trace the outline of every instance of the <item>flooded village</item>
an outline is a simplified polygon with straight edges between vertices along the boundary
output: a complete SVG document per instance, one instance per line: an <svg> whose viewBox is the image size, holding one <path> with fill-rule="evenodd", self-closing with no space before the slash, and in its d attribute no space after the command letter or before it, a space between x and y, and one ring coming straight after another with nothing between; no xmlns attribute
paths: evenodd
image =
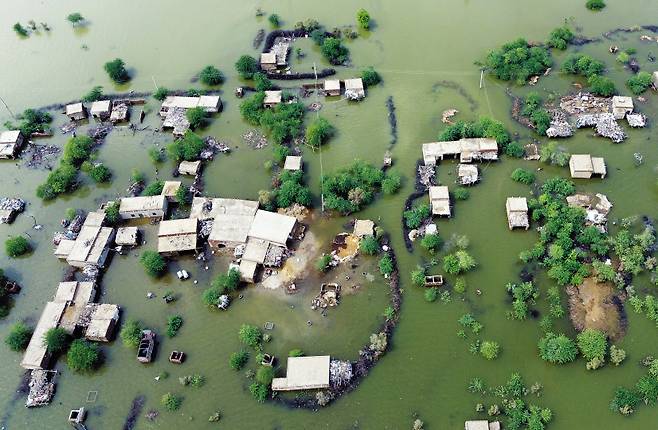
<svg viewBox="0 0 658 430"><path fill-rule="evenodd" d="M164 0L156 17L151 5L14 2L0 22L0 57L15 65L0 71L0 220L4 245L0 276L0 338L5 365L0 373L0 428L150 429L155 428L463 428L467 430L649 428L658 419L657 283L655 211L658 156L653 127L658 114L657 14L636 1L626 5L594 0L531 6L508 0L487 4L390 4L230 3L220 6L206 0L183 8L174 0ZM491 37L474 40L470 29L454 27L468 16ZM526 17L518 25L491 27L519 16ZM179 24L164 31L163 16Z"/></svg>

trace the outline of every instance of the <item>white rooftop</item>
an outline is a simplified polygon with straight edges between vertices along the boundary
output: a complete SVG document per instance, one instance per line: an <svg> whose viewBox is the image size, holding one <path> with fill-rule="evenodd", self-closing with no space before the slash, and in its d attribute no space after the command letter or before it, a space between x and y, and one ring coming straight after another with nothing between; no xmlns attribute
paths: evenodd
<svg viewBox="0 0 658 430"><path fill-rule="evenodd" d="M284 170L290 170L294 171L301 170L302 166L302 157L300 156L286 156L285 162L284 165Z"/></svg>
<svg viewBox="0 0 658 430"><path fill-rule="evenodd" d="M90 110L92 114L98 114L109 113L111 109L111 101L109 100L102 100L98 101L94 101L91 106Z"/></svg>
<svg viewBox="0 0 658 430"><path fill-rule="evenodd" d="M340 80L325 80L324 83L324 90L327 91L331 91L340 90Z"/></svg>
<svg viewBox="0 0 658 430"><path fill-rule="evenodd" d="M152 210L154 211L163 210L165 206L165 196L161 195L154 196L148 196L126 197L121 199L119 211L122 213L138 211L148 211Z"/></svg>
<svg viewBox="0 0 658 430"><path fill-rule="evenodd" d="M251 238L261 239L285 247L288 239L296 223L296 218L289 216L263 210L258 210L249 229L248 236Z"/></svg>
<svg viewBox="0 0 658 430"><path fill-rule="evenodd" d="M282 91L278 90L274 90L276 91L265 91L265 97L263 103L266 104L276 104L281 103L282 97Z"/></svg>
<svg viewBox="0 0 658 430"><path fill-rule="evenodd" d="M272 391L279 391L303 390L329 388L329 378L330 356L325 356L293 357L288 357L287 361L286 378L274 378L272 382Z"/></svg>
<svg viewBox="0 0 658 430"><path fill-rule="evenodd" d="M7 131L4 131L0 132L0 144L14 144L18 141L20 134L20 130L11 130Z"/></svg>
<svg viewBox="0 0 658 430"><path fill-rule="evenodd" d="M71 115L83 112L84 110L83 104L81 102L77 103L66 105L66 115Z"/></svg>

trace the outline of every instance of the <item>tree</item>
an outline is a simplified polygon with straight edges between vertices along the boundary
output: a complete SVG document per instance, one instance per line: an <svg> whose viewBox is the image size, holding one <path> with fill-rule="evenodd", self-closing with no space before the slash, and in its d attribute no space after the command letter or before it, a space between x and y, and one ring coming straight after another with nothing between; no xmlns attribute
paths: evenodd
<svg viewBox="0 0 658 430"><path fill-rule="evenodd" d="M182 185L176 190L175 195L175 201L180 205L185 205L189 204L191 199L191 195L188 188Z"/></svg>
<svg viewBox="0 0 658 430"><path fill-rule="evenodd" d="M548 333L540 339L538 345L540 357L547 362L558 364L563 364L571 362L576 359L578 352L575 342L563 334L556 335L552 333Z"/></svg>
<svg viewBox="0 0 658 430"><path fill-rule="evenodd" d="M169 90L167 88L163 87L158 87L156 91L153 95L154 98L159 101L164 101L169 94Z"/></svg>
<svg viewBox="0 0 658 430"><path fill-rule="evenodd" d="M144 251L140 257L140 261L144 267L146 272L149 276L158 277L162 275L166 270L166 261L160 254L155 251L149 250Z"/></svg>
<svg viewBox="0 0 658 430"><path fill-rule="evenodd" d="M454 199L460 201L466 200L470 197L470 193L469 190L463 187L457 187L453 192Z"/></svg>
<svg viewBox="0 0 658 430"><path fill-rule="evenodd" d="M607 349L607 336L601 331L593 329L586 329L577 335L577 341L578 347L583 356L587 361L598 360L604 361Z"/></svg>
<svg viewBox="0 0 658 430"><path fill-rule="evenodd" d="M587 77L594 75L601 75L605 70L605 65L603 62L596 60L589 55L576 53L575 54L571 54L567 57L562 65L560 70L565 73Z"/></svg>
<svg viewBox="0 0 658 430"><path fill-rule="evenodd" d="M28 30L19 23L18 22L14 24L12 28L19 36L23 37L27 37L29 33L28 34Z"/></svg>
<svg viewBox="0 0 658 430"><path fill-rule="evenodd" d="M614 411L618 412L624 415L629 415L634 412L634 408L641 400L639 395L633 390L622 387L618 387L616 391L613 399L610 404L610 409Z"/></svg>
<svg viewBox="0 0 658 430"><path fill-rule="evenodd" d="M517 168L512 172L511 179L517 182L524 183L522 184L530 185L535 182L535 174L527 169Z"/></svg>
<svg viewBox="0 0 658 430"><path fill-rule="evenodd" d="M103 164L99 163L93 167L89 172L89 176L97 183L102 183L109 182L112 176L111 170Z"/></svg>
<svg viewBox="0 0 658 430"><path fill-rule="evenodd" d="M306 139L307 143L313 147L320 147L324 143L330 138L332 137L335 132L335 128L323 117L318 117L307 127L306 134Z"/></svg>
<svg viewBox="0 0 658 430"><path fill-rule="evenodd" d="M653 83L652 75L645 71L640 71L637 75L633 76L627 80L626 84L633 94L637 95L641 94L651 87Z"/></svg>
<svg viewBox="0 0 658 430"><path fill-rule="evenodd" d="M385 174L379 169L370 164L356 159L352 164L323 177L322 186L322 190L325 196L325 204L327 208L338 211L343 214L348 214L357 211L374 200L375 193L385 177Z"/></svg>
<svg viewBox="0 0 658 430"><path fill-rule="evenodd" d="M382 181L382 192L387 195L392 195L398 192L401 186L402 179L400 174L396 171L389 171L386 176Z"/></svg>
<svg viewBox="0 0 658 430"><path fill-rule="evenodd" d="M547 42L549 46L562 50L566 50L568 44L572 41L575 36L573 32L566 26L562 26L555 29L550 33L548 42Z"/></svg>
<svg viewBox="0 0 658 430"><path fill-rule="evenodd" d="M254 84L256 91L265 91L271 89L273 85L271 81L267 78L266 74L265 74L261 72L258 72L253 75Z"/></svg>
<svg viewBox="0 0 658 430"><path fill-rule="evenodd" d="M552 60L548 51L545 47L532 46L524 39L520 38L512 42L504 44L501 48L489 52L485 61L485 66L498 78L505 81L516 81L517 84L524 85L531 76L543 74L552 64Z"/></svg>
<svg viewBox="0 0 658 430"><path fill-rule="evenodd" d="M249 386L250 392L254 398L257 402L262 403L266 400L269 393L269 389L268 386L255 382Z"/></svg>
<svg viewBox="0 0 658 430"><path fill-rule="evenodd" d="M404 212L403 215L407 227L413 229L420 227L424 220L430 217L431 211L431 207L427 204L422 204Z"/></svg>
<svg viewBox="0 0 658 430"><path fill-rule="evenodd" d="M604 0L587 0L586 4L586 8L590 10L593 10L597 11L602 9L605 8L606 4L605 4Z"/></svg>
<svg viewBox="0 0 658 430"><path fill-rule="evenodd" d="M273 367L269 366L260 366L256 373L256 378L257 382L268 387L271 383L275 373Z"/></svg>
<svg viewBox="0 0 658 430"><path fill-rule="evenodd" d="M102 86L95 86L86 94L82 97L82 101L85 102L91 102L96 101L101 99L103 95Z"/></svg>
<svg viewBox="0 0 658 430"><path fill-rule="evenodd" d="M204 140L196 134L190 131L187 131L182 139L177 140L168 145L167 149L169 156L179 162L184 160L187 161L193 161L198 160L201 152L205 146ZM188 113L193 110L191 108Z"/></svg>
<svg viewBox="0 0 658 430"><path fill-rule="evenodd" d="M443 240L441 238L438 234L426 234L421 241L421 246L431 253L438 252L441 248L443 244Z"/></svg>
<svg viewBox="0 0 658 430"><path fill-rule="evenodd" d="M281 27L280 26L280 19L279 15L275 14L271 14L268 18L268 20L272 26L272 27L277 28Z"/></svg>
<svg viewBox="0 0 658 430"><path fill-rule="evenodd" d="M121 84L125 83L131 79L125 67L125 64L123 60L119 58L117 58L104 64L104 68L111 80L117 84Z"/></svg>
<svg viewBox="0 0 658 430"><path fill-rule="evenodd" d="M101 357L99 349L96 345L81 339L76 339L71 344L67 354L67 364L70 369L76 372L83 372L92 370L99 364Z"/></svg>
<svg viewBox="0 0 658 430"><path fill-rule="evenodd" d="M16 352L21 351L26 349L29 343L32 336L33 330L22 322L17 322L12 326L11 330L5 339L5 343L9 348L11 350Z"/></svg>
<svg viewBox="0 0 658 430"><path fill-rule="evenodd" d="M220 294L224 294L228 292L236 291L240 284L241 279L240 272L236 269L232 267L226 274L222 274L217 277L212 283L212 287L217 288Z"/></svg>
<svg viewBox="0 0 658 430"><path fill-rule="evenodd" d="M437 287L433 287L425 290L424 295L424 297L427 302L432 302L436 301L439 295L439 290Z"/></svg>
<svg viewBox="0 0 658 430"><path fill-rule="evenodd" d="M142 191L142 195L145 196L153 196L160 195L162 192L164 186L164 182L161 180L156 180L150 184Z"/></svg>
<svg viewBox="0 0 658 430"><path fill-rule="evenodd" d="M193 107L195 108L188 109L185 113L188 121L192 130L202 127L206 124L206 121L208 114L203 107Z"/></svg>
<svg viewBox="0 0 658 430"><path fill-rule="evenodd" d="M48 330L44 335L44 345L49 353L53 355L57 355L65 351L68 346L69 340L69 335L63 328L59 327L55 327Z"/></svg>
<svg viewBox="0 0 658 430"><path fill-rule="evenodd" d="M88 136L81 135L81 136L72 137L64 146L63 158L63 162L75 166L80 166L85 161L89 160L95 142Z"/></svg>
<svg viewBox="0 0 658 430"><path fill-rule="evenodd" d="M374 236L367 236L360 240L359 249L363 254L370 255L376 255L379 251L379 244L377 240Z"/></svg>
<svg viewBox="0 0 658 430"><path fill-rule="evenodd" d="M658 378L652 375L645 375L639 379L635 386L635 390L641 399L645 404L650 405L655 405L658 399Z"/></svg>
<svg viewBox="0 0 658 430"><path fill-rule="evenodd" d="M80 13L76 12L72 13L67 16L67 21L69 21L74 27L83 23L85 19L84 18Z"/></svg>
<svg viewBox="0 0 658 430"><path fill-rule="evenodd" d="M168 392L161 398L161 403L165 409L170 412L173 412L179 409L182 404L182 398L175 394Z"/></svg>
<svg viewBox="0 0 658 430"><path fill-rule="evenodd" d="M364 9L362 8L357 11L356 18L358 24L362 29L367 30L369 29L370 25L370 18L371 20L369 13Z"/></svg>
<svg viewBox="0 0 658 430"><path fill-rule="evenodd" d="M133 319L129 319L124 323L120 333L120 337L124 345L129 348L133 349L137 349L142 336L143 326L141 322Z"/></svg>
<svg viewBox="0 0 658 430"><path fill-rule="evenodd" d="M16 258L25 254L31 251L31 246L27 239L22 236L14 236L9 238L5 242L5 250L7 255L12 258Z"/></svg>
<svg viewBox="0 0 658 430"><path fill-rule="evenodd" d="M215 287L211 287L207 289L202 293L202 301L206 306L213 307L217 306L219 302L219 297L224 293Z"/></svg>
<svg viewBox="0 0 658 430"><path fill-rule="evenodd" d="M590 87L590 92L596 95L606 97L610 97L616 93L616 89L614 84L611 79L603 76L597 75L591 75L588 79L588 84Z"/></svg>
<svg viewBox="0 0 658 430"><path fill-rule="evenodd" d="M239 331L239 338L241 342L247 345L255 348L259 345L262 340L262 332L258 327L246 324L243 324Z"/></svg>
<svg viewBox="0 0 658 430"><path fill-rule="evenodd" d="M394 271L394 264L392 259L390 255L388 254L384 254L381 259L380 259L378 264L381 274L385 276L390 276Z"/></svg>
<svg viewBox="0 0 658 430"><path fill-rule="evenodd" d="M249 357L249 352L244 350L240 350L242 351L232 353L230 357L229 364L232 369L238 371L244 367L248 361Z"/></svg>
<svg viewBox="0 0 658 430"><path fill-rule="evenodd" d="M251 79L253 76L259 69L258 63L256 59L248 55L242 55L235 64L236 70L240 76L244 79Z"/></svg>
<svg viewBox="0 0 658 430"><path fill-rule="evenodd" d="M483 341L480 346L480 353L485 359L490 360L496 359L499 353L500 347L498 343L493 341Z"/></svg>
<svg viewBox="0 0 658 430"><path fill-rule="evenodd" d="M221 85L224 81L224 76L221 71L212 65L208 65L202 69L199 75L199 79L206 85L211 86Z"/></svg>
<svg viewBox="0 0 658 430"><path fill-rule="evenodd" d="M346 62L349 56L349 50L344 46L340 40L334 37L326 37L323 41L321 47L321 52L330 63L334 65L340 65Z"/></svg>
<svg viewBox="0 0 658 430"><path fill-rule="evenodd" d="M372 66L362 70L361 76L363 83L366 87L370 87L376 85L381 82L381 78L379 74L375 70Z"/></svg>
<svg viewBox="0 0 658 430"><path fill-rule="evenodd" d="M411 279L413 284L419 287L421 287L425 285L425 281L426 271L422 266L417 266L411 273Z"/></svg>
<svg viewBox="0 0 658 430"><path fill-rule="evenodd" d="M175 337L178 331L183 325L183 318L179 315L173 315L168 317L167 324L167 329L166 333L169 338Z"/></svg>

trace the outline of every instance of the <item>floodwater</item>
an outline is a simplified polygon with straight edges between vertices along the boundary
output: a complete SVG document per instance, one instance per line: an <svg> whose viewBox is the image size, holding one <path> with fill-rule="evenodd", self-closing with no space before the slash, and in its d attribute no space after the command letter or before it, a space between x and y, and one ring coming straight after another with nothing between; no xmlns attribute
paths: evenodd
<svg viewBox="0 0 658 430"><path fill-rule="evenodd" d="M526 141L532 136L509 119L510 102L504 92L505 84L486 77L481 90L476 62L490 49L519 36L543 41L551 29L570 19L588 36L597 36L612 28L656 23L658 11L654 0L611 2L602 13L588 12L581 1L557 0L551 2L448 0L398 2L337 0L323 3L298 0L239 2L161 0L157 2L47 2L6 0L0 19L0 95L13 111L76 99L97 84L107 91L152 91L155 84L172 88L190 88L190 78L206 64L216 64L227 76L223 89L224 110L203 133L232 142L233 154L217 157L204 174L207 195L256 199L258 190L268 188L269 178L262 166L272 152L248 149L239 136L251 127L241 121L232 89L240 84L232 65L241 53L256 54L251 45L257 30L270 24L254 17L256 7L279 14L286 28L306 18L315 18L329 28L353 23L357 7L367 7L376 22L373 31L348 44L355 68L340 68L338 77L349 77L371 64L383 75L384 84L370 90L364 103L327 102L321 112L339 131L321 153L304 152L309 181L317 195L320 174L341 167L356 157L379 164L390 140L385 100L392 95L397 111L399 140L393 149L395 167L408 178L398 196L382 198L358 216L374 218L393 235L405 290L401 317L391 349L357 390L317 413L292 410L273 404L258 405L247 391L248 379L227 367L230 354L240 348L236 332L242 323L275 322L268 350L283 358L290 349L351 359L381 322L389 290L380 278L362 284L360 293L344 296L341 305L324 318L308 308L318 283L293 296L248 287L227 313L208 312L200 303L201 291L226 264L216 260L207 271L189 257L169 266L187 268L200 283L178 282L172 274L156 283L147 278L137 260L139 250L127 256L115 256L102 281L101 301L120 304L125 317L138 318L162 334L169 314L180 313L186 320L177 338L162 340L155 363L143 367L119 341L103 346L106 364L94 375L74 375L61 363L56 397L49 407L27 410L13 394L21 379L20 356L0 344L0 425L10 429L65 428L69 409L84 406L91 412L86 425L91 429L120 429L135 397L142 394L147 399L136 429L215 428L206 418L220 410L222 428L241 429L267 428L408 429L417 413L431 429L462 429L463 420L477 416L473 407L480 400L465 390L471 377L480 376L489 384L500 384L514 371L545 386L543 396L535 401L555 412L550 429L653 428L658 420L658 408L640 406L629 419L609 410L608 403L616 386L633 384L644 371L637 362L647 354L657 354L658 329L642 316L630 313L628 333L619 344L629 353L625 364L588 372L582 359L561 368L539 360L535 346L541 332L536 321L508 321L505 283L516 280L520 269L517 253L534 243L536 232L508 231L504 213L504 197L527 194L528 189L508 179L513 168L536 164L508 159L482 166L483 181L472 189L470 201L456 203L453 219L438 221L440 235L466 234L479 267L468 275L466 300L430 304L407 282L409 270L429 257L418 250L408 255L399 232L402 201L413 189L413 167L420 154L420 144L437 138L442 110L455 107L463 120L486 114L503 121ZM9 317L0 322L0 337L4 339L12 323L26 319L34 323L53 293L66 265L53 258L50 241L67 206L93 210L102 200L125 193L131 168L141 169L152 179L157 174L146 153L149 146L166 144L171 136L115 129L99 151L99 158L113 170L116 180L107 187L85 186L74 194L43 205L34 194L35 186L46 179L48 171L28 169L11 161L0 163L1 195L23 195L31 204L12 226L0 226L1 236L29 233L36 251L15 261L2 256L1 266L24 287ZM609 175L605 180L577 181L578 190L605 192L614 204L612 220L636 214L655 216L657 141L651 128L630 131L628 141L617 146L584 130L562 144L571 152L589 152L606 157ZM471 311L485 326L481 337L501 342L502 354L490 363L468 352L466 342L456 337L458 316ZM129 85L114 88L102 70L103 62L121 56L135 76ZM608 40L580 48L605 61L619 90L629 75L607 52ZM643 70L654 71L646 55L658 52L658 45L639 43L640 32L616 36L614 44L636 48ZM164 412L152 423L142 417L147 410L159 407L160 397L169 390L185 397L179 412ZM11 29L14 21L49 22L52 32L20 40ZM326 242L348 219L334 218L312 225L315 234ZM571 81L554 72L536 87L540 90L568 91ZM177 377L194 373L204 374L208 381L203 388L182 387ZM90 20L86 29L73 30L64 17L77 10ZM167 307L160 299L146 300L147 292L163 293L172 288L181 298ZM314 61L326 67L315 49L304 43L307 57L294 67L307 69ZM185 350L190 359L179 368L167 362L166 355L173 349ZM658 112L655 93L639 108L654 122ZM448 161L438 167L442 182L453 184L454 166ZM568 174L568 170L544 166L540 179ZM155 229L146 225L148 243L140 249L153 248ZM65 137L58 133L43 143L63 145ZM160 167L159 178L170 178L172 163ZM634 167L634 152L643 153L644 165ZM635 287L647 291L649 280L640 277ZM171 373L167 380L153 380L162 370ZM0 105L0 120L10 119L10 113ZM574 335L566 318L558 327ZM89 391L99 393L95 402L86 402ZM152 113L145 121L153 128L158 122ZM551 283L540 277L543 293ZM33 218L45 228L33 230ZM558 64L566 53L553 54ZM54 127L65 122L58 113ZM460 92L443 82L457 83Z"/></svg>

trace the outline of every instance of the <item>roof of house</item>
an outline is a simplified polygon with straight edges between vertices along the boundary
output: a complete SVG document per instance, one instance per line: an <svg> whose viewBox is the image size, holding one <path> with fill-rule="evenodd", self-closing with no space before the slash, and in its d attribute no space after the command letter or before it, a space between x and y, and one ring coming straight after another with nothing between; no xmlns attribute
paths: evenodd
<svg viewBox="0 0 658 430"><path fill-rule="evenodd" d="M272 382L272 390L277 391L316 389L329 387L329 378L330 356L288 357L287 362L286 378L274 378Z"/></svg>
<svg viewBox="0 0 658 430"><path fill-rule="evenodd" d="M111 109L111 101L109 100L102 100L98 101L94 101L91 106L90 110L92 114L99 113L109 113Z"/></svg>
<svg viewBox="0 0 658 430"><path fill-rule="evenodd" d="M429 193L431 201L432 200L448 200L449 198L449 194L448 187L446 186L431 186L429 189Z"/></svg>
<svg viewBox="0 0 658 430"><path fill-rule="evenodd" d="M230 199L213 199L213 207L210 213L215 213L213 226L209 238L210 241L237 243L242 243L246 242L253 221L258 207L258 202ZM215 201L222 200L222 202L216 202L222 206L216 206Z"/></svg>
<svg viewBox="0 0 658 430"><path fill-rule="evenodd" d="M296 218L278 213L262 210L258 210L256 213L248 233L248 237L265 240L284 247L296 223Z"/></svg>
<svg viewBox="0 0 658 430"><path fill-rule="evenodd" d="M201 107L207 110L215 110L219 108L220 102L220 97L216 95L201 95L198 100L198 107Z"/></svg>
<svg viewBox="0 0 658 430"><path fill-rule="evenodd" d="M447 141L427 143L422 145L422 150L425 163L427 163L429 158L441 158L446 155L454 155L469 152L498 152L498 146L496 140L491 138L468 138L455 141Z"/></svg>
<svg viewBox="0 0 658 430"><path fill-rule="evenodd" d="M363 90L364 87L363 82L361 78L354 78L350 79L345 79L344 81L346 90Z"/></svg>
<svg viewBox="0 0 658 430"><path fill-rule="evenodd" d="M506 207L508 212L521 211L526 212L528 211L527 200L525 197L508 197L506 201Z"/></svg>
<svg viewBox="0 0 658 430"><path fill-rule="evenodd" d="M68 256L66 261L73 262L85 262L91 264L98 264L103 253L109 245L113 235L113 229L109 227L91 226L83 226L80 231Z"/></svg>
<svg viewBox="0 0 658 430"><path fill-rule="evenodd" d="M66 302L47 302L44 308L30 340L21 362L22 367L28 369L36 369L41 368L44 364L44 360L47 354L47 349L44 343L43 338L45 334L49 329L57 327L66 307Z"/></svg>
<svg viewBox="0 0 658 430"><path fill-rule="evenodd" d="M192 175L193 176L197 174L201 165L201 161L197 160L198 161L181 161L179 165L178 170L180 174Z"/></svg>
<svg viewBox="0 0 658 430"><path fill-rule="evenodd" d="M112 304L101 304L95 305L95 309L91 316L90 320L85 333L85 337L92 339L106 339L114 325L119 318L120 309L118 305Z"/></svg>
<svg viewBox="0 0 658 430"><path fill-rule="evenodd" d="M140 211L153 211L164 210L166 203L166 199L164 195L158 195L154 196L148 196L126 197L121 199L119 211L121 213Z"/></svg>
<svg viewBox="0 0 658 430"><path fill-rule="evenodd" d="M115 238L115 243L118 245L136 245L137 243L138 227L122 227L117 229L117 232Z"/></svg>
<svg viewBox="0 0 658 430"><path fill-rule="evenodd" d="M259 204L258 201L242 200L238 199L220 198L194 197L193 200L190 213L190 218L194 218L202 220L213 219L220 215L246 215L253 217L258 209Z"/></svg>
<svg viewBox="0 0 658 430"><path fill-rule="evenodd" d="M478 420L476 421L466 421L465 424L465 430L489 430L489 424L487 420Z"/></svg>
<svg viewBox="0 0 658 430"><path fill-rule="evenodd" d="M478 169L476 165L468 164L459 164L458 169L458 176L461 177L465 177L474 176L476 179L478 176Z"/></svg>
<svg viewBox="0 0 658 430"><path fill-rule="evenodd" d="M604 158L600 157L592 157L592 161L593 171L596 174L604 176L606 175L607 171Z"/></svg>
<svg viewBox="0 0 658 430"><path fill-rule="evenodd" d="M96 295L96 285L92 282L60 282L53 301L67 303L67 306L61 318L59 326L66 330L69 334L73 334L77 325L78 321L84 310L86 305L94 300Z"/></svg>
<svg viewBox="0 0 658 430"><path fill-rule="evenodd" d="M632 109L633 107L633 101L632 97L626 96L613 96L612 101L612 105L613 109L616 108L628 108Z"/></svg>
<svg viewBox="0 0 658 430"><path fill-rule="evenodd" d="M7 131L4 131L0 132L0 143L5 144L14 144L18 141L19 137L21 134L20 130L11 130Z"/></svg>
<svg viewBox="0 0 658 430"><path fill-rule="evenodd" d="M361 220L357 219L354 225L353 234L358 237L370 236L374 236L374 221L370 220Z"/></svg>
<svg viewBox="0 0 658 430"><path fill-rule="evenodd" d="M245 260L247 259L242 259L239 266L239 270L241 277L241 279L247 282L252 282L254 279L258 265L257 261Z"/></svg>
<svg viewBox="0 0 658 430"><path fill-rule="evenodd" d="M260 63L263 64L276 64L276 54L273 52L269 52L265 53L261 53L260 59Z"/></svg>
<svg viewBox="0 0 658 430"><path fill-rule="evenodd" d="M450 216L451 214L449 194L447 186L431 186L429 189L429 194L432 211L433 214L438 215L445 215Z"/></svg>
<svg viewBox="0 0 658 430"><path fill-rule="evenodd" d="M262 264L265 260L266 255L269 248L269 242L259 239L252 238L248 238L244 252L242 256L242 260L252 261L258 263Z"/></svg>
<svg viewBox="0 0 658 430"><path fill-rule="evenodd" d="M197 233L198 224L197 219L186 218L184 219L167 220L160 222L159 226L158 237L186 234Z"/></svg>
<svg viewBox="0 0 658 430"><path fill-rule="evenodd" d="M265 97L263 103L266 104L271 104L280 103L282 99L282 91L280 90L277 90L273 91L265 91Z"/></svg>
<svg viewBox="0 0 658 430"><path fill-rule="evenodd" d="M570 156L569 164L572 171L576 171L593 172L594 168L592 159L591 155L587 154L574 154Z"/></svg>
<svg viewBox="0 0 658 430"><path fill-rule="evenodd" d="M324 90L327 91L331 91L340 90L340 80L335 79L337 80L325 80L324 83Z"/></svg>
<svg viewBox="0 0 658 430"><path fill-rule="evenodd" d="M75 244L75 240L62 239L53 254L58 258L67 258L70 254Z"/></svg>
<svg viewBox="0 0 658 430"><path fill-rule="evenodd" d="M199 97L175 96L169 96L165 98L162 104L162 107L167 108L175 108L190 109L198 106L199 102Z"/></svg>
<svg viewBox="0 0 658 430"><path fill-rule="evenodd" d="M173 253L196 250L198 235L195 233L186 233L188 234L183 234L167 236L159 236L157 249L159 253Z"/></svg>
<svg viewBox="0 0 658 430"><path fill-rule="evenodd" d="M181 181L165 181L164 184L161 194L167 197L174 197L176 194L181 185Z"/></svg>
<svg viewBox="0 0 658 430"><path fill-rule="evenodd" d="M65 112L66 110L66 115L70 115L79 113L84 112L84 107L83 105L80 101L79 103L75 103L67 105L66 104Z"/></svg>
<svg viewBox="0 0 658 430"><path fill-rule="evenodd" d="M106 217L106 215L104 211L95 211L93 212L89 212L86 217L83 226L102 226L103 223Z"/></svg>
<svg viewBox="0 0 658 430"><path fill-rule="evenodd" d="M301 170L302 166L302 157L300 156L286 156L284 164L284 170L292 170L294 171Z"/></svg>

